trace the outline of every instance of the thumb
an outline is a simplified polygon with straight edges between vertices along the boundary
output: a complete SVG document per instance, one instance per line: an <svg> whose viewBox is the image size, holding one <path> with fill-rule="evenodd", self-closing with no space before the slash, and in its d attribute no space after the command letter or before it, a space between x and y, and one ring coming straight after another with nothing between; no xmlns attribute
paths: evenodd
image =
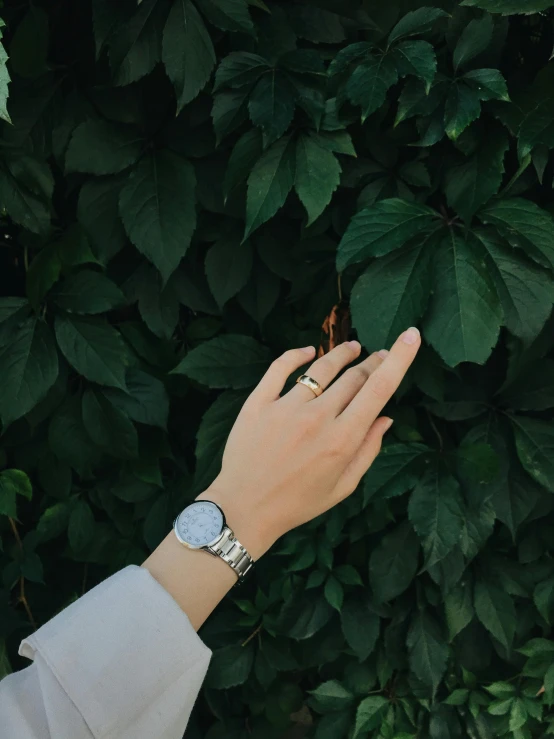
<svg viewBox="0 0 554 739"><path fill-rule="evenodd" d="M384 416L376 419L368 431L361 445L353 458L345 470L337 485L337 492L341 500L347 497L357 488L362 477L367 471L374 461L380 452L383 438L392 425L394 419Z"/></svg>

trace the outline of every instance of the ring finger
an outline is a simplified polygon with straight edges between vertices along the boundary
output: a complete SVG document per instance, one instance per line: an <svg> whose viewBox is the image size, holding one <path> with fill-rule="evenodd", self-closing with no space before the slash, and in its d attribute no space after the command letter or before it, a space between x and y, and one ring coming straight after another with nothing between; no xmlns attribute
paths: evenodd
<svg viewBox="0 0 554 739"><path fill-rule="evenodd" d="M358 357L361 350L360 342L354 341L352 342L346 342L335 347L331 351L315 361L305 373L318 382L324 391L332 381L344 367ZM282 396L281 400L285 402L294 404L306 402L317 399L315 395L311 389L301 383L296 383L286 394Z"/></svg>
<svg viewBox="0 0 554 739"><path fill-rule="evenodd" d="M363 361L358 364L351 367L341 376L340 380L332 384L330 388L320 398L319 402L324 403L331 409L335 417L344 411L344 410L361 389L370 376L381 364L388 353L384 348L378 352L373 353Z"/></svg>

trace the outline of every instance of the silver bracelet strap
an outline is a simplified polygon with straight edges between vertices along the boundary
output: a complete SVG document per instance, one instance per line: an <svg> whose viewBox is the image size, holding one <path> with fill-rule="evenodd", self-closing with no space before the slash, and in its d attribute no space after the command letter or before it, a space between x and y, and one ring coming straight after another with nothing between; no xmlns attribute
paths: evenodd
<svg viewBox="0 0 554 739"><path fill-rule="evenodd" d="M253 560L246 550L235 537L232 531L229 527L225 527L220 538L213 545L207 548L213 553L221 558L234 570L237 575L239 581L242 581L254 564Z"/></svg>

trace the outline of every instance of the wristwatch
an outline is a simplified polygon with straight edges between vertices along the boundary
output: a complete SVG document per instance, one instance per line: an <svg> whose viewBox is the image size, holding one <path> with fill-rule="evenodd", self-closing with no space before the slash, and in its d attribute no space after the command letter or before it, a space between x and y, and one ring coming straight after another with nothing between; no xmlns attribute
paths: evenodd
<svg viewBox="0 0 554 739"><path fill-rule="evenodd" d="M236 538L233 531L226 523L225 516L222 510L216 503L206 500L199 500L193 502L183 509L174 521L173 528L179 542L188 548L194 550L203 550L224 560L234 571L238 578L237 583L241 583L254 564L254 560Z"/></svg>

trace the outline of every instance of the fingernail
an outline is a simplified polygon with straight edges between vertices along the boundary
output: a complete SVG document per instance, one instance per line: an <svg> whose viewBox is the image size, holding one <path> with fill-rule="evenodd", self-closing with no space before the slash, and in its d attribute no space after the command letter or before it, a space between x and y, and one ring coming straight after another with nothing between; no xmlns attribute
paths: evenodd
<svg viewBox="0 0 554 739"><path fill-rule="evenodd" d="M360 342L359 342L355 340L347 342L352 349L356 351L360 349L362 347L361 346Z"/></svg>
<svg viewBox="0 0 554 739"><path fill-rule="evenodd" d="M301 348L301 352L302 351L306 353L309 354L313 353L314 349L314 347L312 346L309 346Z"/></svg>
<svg viewBox="0 0 554 739"><path fill-rule="evenodd" d="M411 327L407 330L406 330L402 336L402 341L407 344L411 345L416 343L420 335L419 330L415 327Z"/></svg>
<svg viewBox="0 0 554 739"><path fill-rule="evenodd" d="M390 429L394 422L392 418L389 418L387 423L385 426L384 432L386 432Z"/></svg>
<svg viewBox="0 0 554 739"><path fill-rule="evenodd" d="M385 349L381 349L381 350L377 352L378 356L384 359L385 358L386 358L389 353L389 351Z"/></svg>

